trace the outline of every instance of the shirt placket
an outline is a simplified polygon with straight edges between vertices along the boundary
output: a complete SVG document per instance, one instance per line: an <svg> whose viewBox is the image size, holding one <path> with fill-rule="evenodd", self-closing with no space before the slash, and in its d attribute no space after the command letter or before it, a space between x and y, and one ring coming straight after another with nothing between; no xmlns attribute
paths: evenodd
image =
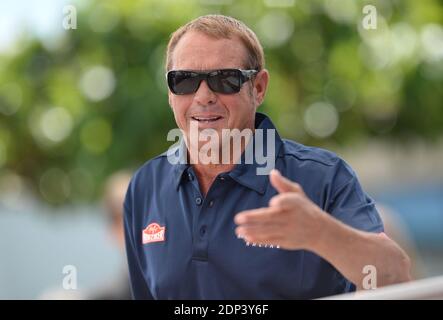
<svg viewBox="0 0 443 320"><path fill-rule="evenodd" d="M188 178L193 186L193 199L194 211L195 213L192 218L193 220L193 260L208 261L208 251L210 235L214 228L216 209L217 194L219 190L220 184L224 181L225 177L220 176L214 181L205 197L202 196L200 190L198 182L191 167L188 171Z"/></svg>

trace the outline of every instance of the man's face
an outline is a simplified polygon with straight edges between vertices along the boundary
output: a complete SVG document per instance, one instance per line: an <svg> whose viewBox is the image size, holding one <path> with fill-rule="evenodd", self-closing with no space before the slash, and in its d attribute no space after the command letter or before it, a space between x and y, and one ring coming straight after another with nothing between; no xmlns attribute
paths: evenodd
<svg viewBox="0 0 443 320"><path fill-rule="evenodd" d="M244 83L239 93L229 94L222 94L211 91L206 82L202 81L196 93L185 95L175 95L169 91L169 103L173 110L177 125L188 135L191 121L198 123L199 131L208 128L215 129L220 138L222 129L237 129L254 128L255 114L256 108L261 104L267 84L267 70L257 74L258 88L250 81ZM239 38L225 39L214 39L202 33L192 31L185 34L178 43L173 52L172 61L172 70L188 70L203 71L232 68L237 69L244 69L247 53L246 49ZM220 117L215 121L198 121L197 119L207 118ZM265 73L265 86L263 83L263 73Z"/></svg>

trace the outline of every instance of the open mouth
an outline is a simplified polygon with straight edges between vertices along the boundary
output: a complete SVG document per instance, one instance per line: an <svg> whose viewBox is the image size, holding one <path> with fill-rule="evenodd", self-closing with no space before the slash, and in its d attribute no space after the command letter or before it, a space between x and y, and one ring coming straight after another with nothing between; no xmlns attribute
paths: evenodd
<svg viewBox="0 0 443 320"><path fill-rule="evenodd" d="M202 117L204 116L192 116L191 118L196 121L205 123L209 123L217 121L223 118L220 116Z"/></svg>

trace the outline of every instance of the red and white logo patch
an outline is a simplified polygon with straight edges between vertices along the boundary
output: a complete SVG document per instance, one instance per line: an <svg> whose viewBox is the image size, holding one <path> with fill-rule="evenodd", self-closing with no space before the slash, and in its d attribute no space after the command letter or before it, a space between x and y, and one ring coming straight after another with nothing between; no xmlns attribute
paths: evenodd
<svg viewBox="0 0 443 320"><path fill-rule="evenodd" d="M142 240L143 244L151 243L152 242L160 242L165 241L165 226L161 227L158 223L151 223L143 230L142 235Z"/></svg>

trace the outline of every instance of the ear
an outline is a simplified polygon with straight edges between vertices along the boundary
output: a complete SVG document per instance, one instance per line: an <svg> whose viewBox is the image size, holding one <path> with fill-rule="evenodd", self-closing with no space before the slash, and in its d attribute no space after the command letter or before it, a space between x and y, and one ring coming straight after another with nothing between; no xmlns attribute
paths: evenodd
<svg viewBox="0 0 443 320"><path fill-rule="evenodd" d="M265 69L263 69L256 75L254 81L253 79L254 91L254 95L256 106L257 107L261 105L264 100L266 93L269 81L269 72Z"/></svg>
<svg viewBox="0 0 443 320"><path fill-rule="evenodd" d="M171 92L168 88L168 102L170 107L172 108L172 102L171 104L172 100L171 102L172 94Z"/></svg>

